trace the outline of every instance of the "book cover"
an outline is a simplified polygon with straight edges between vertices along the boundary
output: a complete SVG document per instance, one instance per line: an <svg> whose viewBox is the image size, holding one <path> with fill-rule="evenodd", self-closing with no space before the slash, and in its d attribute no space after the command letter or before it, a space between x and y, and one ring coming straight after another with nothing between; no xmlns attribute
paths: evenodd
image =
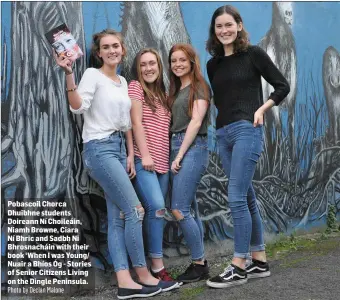
<svg viewBox="0 0 340 300"><path fill-rule="evenodd" d="M45 34L48 41L55 50L58 55L68 58L73 61L74 61L83 55L83 53L70 31L65 23L54 28Z"/></svg>

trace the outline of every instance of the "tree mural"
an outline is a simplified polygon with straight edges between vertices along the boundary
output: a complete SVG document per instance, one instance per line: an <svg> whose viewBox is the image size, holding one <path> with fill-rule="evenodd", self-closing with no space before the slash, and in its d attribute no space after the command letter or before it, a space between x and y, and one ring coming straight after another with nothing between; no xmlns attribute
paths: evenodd
<svg viewBox="0 0 340 300"><path fill-rule="evenodd" d="M328 203L334 205L336 209L336 213L340 211L340 155L339 151L340 149L340 54L334 47L330 46L326 50L323 56L323 63L322 67L323 79L323 85L324 89L329 121L329 128L323 140L319 142L319 147L320 151L318 154L320 157L321 162L318 167L321 167L321 172L328 172L330 168L333 171L325 188L325 193L328 198ZM315 174L319 169L315 169Z"/></svg>
<svg viewBox="0 0 340 300"><path fill-rule="evenodd" d="M7 101L9 105L8 114L8 126L2 126L2 149L3 160L10 156L14 162L13 166L2 173L2 196L9 189L14 190L14 194L7 197L23 201L46 199L53 201L65 201L75 217L82 220L85 228L90 224L87 218L88 214L81 212L84 206L80 201L80 193L101 193L93 182L89 181L87 176L83 171L80 153L82 119L78 116L73 116L69 111L65 91L65 82L64 75L55 65L50 46L44 36L46 32L62 23L67 23L81 47L84 47L83 19L81 12L82 4L78 2L67 3L61 2L14 2L12 6L12 49L9 92ZM85 57L76 61L74 75L78 81L85 69ZM7 208L6 202L3 196L3 205ZM91 222L96 219L92 216Z"/></svg>
<svg viewBox="0 0 340 300"><path fill-rule="evenodd" d="M295 107L297 87L297 67L295 42L291 27L293 24L294 17L293 2L273 2L272 6L273 10L272 15L272 24L269 30L258 45L265 50L288 81L291 89L289 94L279 106L275 106L266 114L265 131L265 145L263 165L261 165L261 171L263 175L275 174L278 168L283 168L279 165L282 163L281 154L284 137L288 135L289 149L288 147L289 161L293 163L295 159L295 140L294 125ZM262 78L263 94L264 101L266 102L274 88ZM288 110L288 134L284 134L283 130L287 127L286 124L282 124L281 111Z"/></svg>
<svg viewBox="0 0 340 300"><path fill-rule="evenodd" d="M122 6L122 18L121 23L124 40L129 50L127 55L124 59L122 73L129 82L133 77L131 69L137 53L142 49L148 47L152 47L159 51L164 69L164 82L167 87L169 83L169 75L167 71L168 63L168 53L172 46L177 43L190 43L190 39L183 21L179 3L177 2L146 2L125 2Z"/></svg>

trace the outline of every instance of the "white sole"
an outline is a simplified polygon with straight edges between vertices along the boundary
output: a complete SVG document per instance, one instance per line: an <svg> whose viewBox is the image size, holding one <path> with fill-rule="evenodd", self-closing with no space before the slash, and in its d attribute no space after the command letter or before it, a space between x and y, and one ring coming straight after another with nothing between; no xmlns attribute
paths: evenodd
<svg viewBox="0 0 340 300"><path fill-rule="evenodd" d="M169 287L165 289L162 289L162 293L163 292L171 291L172 290L180 287L179 283L178 283L174 284L174 285Z"/></svg>
<svg viewBox="0 0 340 300"><path fill-rule="evenodd" d="M241 285L247 283L247 279L242 279L237 281L226 283L218 283L212 282L208 280L206 283L209 287L218 288L229 288L229 287Z"/></svg>
<svg viewBox="0 0 340 300"><path fill-rule="evenodd" d="M266 272L261 273L255 274L257 273L251 274L247 274L248 279L262 278L267 277L271 275L270 271L268 271Z"/></svg>
<svg viewBox="0 0 340 300"><path fill-rule="evenodd" d="M158 294L162 292L162 289L159 289L159 290L153 293L149 294L137 294L126 296L118 296L117 295L118 299L122 299L123 300L123 299L140 298L144 298L151 297Z"/></svg>

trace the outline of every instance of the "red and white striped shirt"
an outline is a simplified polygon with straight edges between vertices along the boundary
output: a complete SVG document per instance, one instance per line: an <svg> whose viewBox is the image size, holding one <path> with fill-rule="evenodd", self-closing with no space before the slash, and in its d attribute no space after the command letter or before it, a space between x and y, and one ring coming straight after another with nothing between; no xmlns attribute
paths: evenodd
<svg viewBox="0 0 340 300"><path fill-rule="evenodd" d="M169 169L169 132L171 117L171 113L161 105L160 101L156 101L156 110L154 113L145 101L143 88L138 81L131 81L128 88L128 94L131 99L142 102L142 108L143 112L142 119L142 123L144 130L148 149L152 159L153 159L155 166L155 171L162 174L166 173ZM134 138L134 152L137 157L141 158L141 154Z"/></svg>

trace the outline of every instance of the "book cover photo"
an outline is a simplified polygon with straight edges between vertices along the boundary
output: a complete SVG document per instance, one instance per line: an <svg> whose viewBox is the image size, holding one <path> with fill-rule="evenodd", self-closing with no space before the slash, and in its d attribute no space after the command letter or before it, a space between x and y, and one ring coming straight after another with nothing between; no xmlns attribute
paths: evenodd
<svg viewBox="0 0 340 300"><path fill-rule="evenodd" d="M69 29L65 23L58 26L49 31L45 35L48 41L55 50L58 56L62 56L71 60L74 61L83 55L83 53Z"/></svg>

